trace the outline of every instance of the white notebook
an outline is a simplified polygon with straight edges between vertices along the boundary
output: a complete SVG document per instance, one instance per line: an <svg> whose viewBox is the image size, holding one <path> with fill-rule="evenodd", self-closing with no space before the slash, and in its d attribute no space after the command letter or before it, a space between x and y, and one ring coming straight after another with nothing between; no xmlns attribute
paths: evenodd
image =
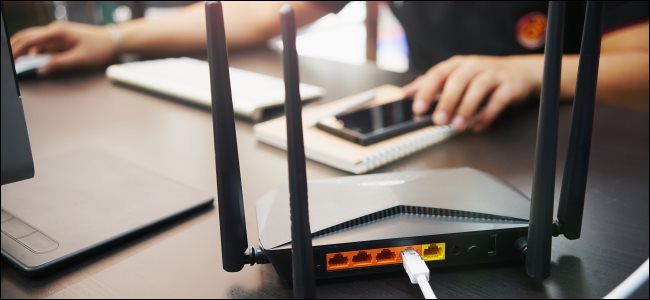
<svg viewBox="0 0 650 300"><path fill-rule="evenodd" d="M454 133L450 126L431 126L423 128L376 143L366 146L359 145L316 128L315 124L321 118L357 102L360 98L367 97L368 91L360 94L316 106L308 106L303 109L303 131L305 147L305 155L310 159L355 174L362 174L423 149L441 142L451 137ZM257 139L270 145L286 150L286 119L282 117L254 125L254 132ZM373 103L384 103L398 100L403 98L402 89L395 86L387 85L379 87L374 90L376 97Z"/></svg>
<svg viewBox="0 0 650 300"><path fill-rule="evenodd" d="M184 57L125 63L109 66L106 71L108 78L114 81L170 96L202 106L207 107L211 106L209 67L206 61ZM233 109L236 114L257 121L262 118L264 109L283 105L285 97L283 79L235 68L230 68L231 87L233 100ZM323 96L326 92L323 88L307 84L301 83L300 87L301 95L303 100L315 99Z"/></svg>

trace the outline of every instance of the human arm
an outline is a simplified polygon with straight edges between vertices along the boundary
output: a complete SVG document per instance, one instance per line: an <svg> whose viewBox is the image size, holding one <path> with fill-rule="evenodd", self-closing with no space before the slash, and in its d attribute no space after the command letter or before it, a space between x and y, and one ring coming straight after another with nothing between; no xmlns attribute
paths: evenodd
<svg viewBox="0 0 650 300"><path fill-rule="evenodd" d="M405 92L415 98L414 112L426 111L439 93L440 97L433 117L435 124L450 124L460 130L466 129L471 119L476 118L472 130L481 131L488 127L505 108L511 104L539 95L541 86L543 65L543 55L539 54L508 56L480 56L474 55L453 57L434 66L423 75L405 87ZM617 102L625 101L632 102L648 101L648 21L604 34L602 41L600 68L597 89L597 97L598 101ZM561 98L571 100L574 96L579 55L564 55L562 65ZM483 109L479 106L486 99Z"/></svg>
<svg viewBox="0 0 650 300"><path fill-rule="evenodd" d="M206 41L204 3L197 3L188 6L175 13L155 19L139 19L113 26L99 26L68 22L54 22L46 26L29 28L15 34L11 39L14 58L30 53L53 53L54 56L49 64L37 71L40 76L69 70L98 68L107 64L116 57L119 52L153 55L170 55L205 51ZM230 49L244 48L261 44L269 38L279 33L279 8L288 2L277 1L255 2L237 1L239 2L223 2L225 30ZM296 13L298 27L307 24L328 13L326 9L308 2L296 1L291 3Z"/></svg>

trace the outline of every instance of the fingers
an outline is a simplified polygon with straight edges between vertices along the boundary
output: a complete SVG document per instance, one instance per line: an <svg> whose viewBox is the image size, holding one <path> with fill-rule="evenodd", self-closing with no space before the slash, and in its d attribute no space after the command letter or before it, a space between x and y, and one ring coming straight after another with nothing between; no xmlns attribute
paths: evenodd
<svg viewBox="0 0 650 300"><path fill-rule="evenodd" d="M428 110L431 104L442 89L446 79L459 63L459 60L452 58L441 63L432 68L424 75L419 83L418 89L414 96L413 111L417 114L423 114Z"/></svg>
<svg viewBox="0 0 650 300"><path fill-rule="evenodd" d="M403 87L403 91L405 96L408 97L413 97L419 88L421 84L423 77L424 76L418 76L415 80L408 84Z"/></svg>
<svg viewBox="0 0 650 300"><path fill-rule="evenodd" d="M35 46L29 48L26 54L29 55L37 54L42 53L55 53L64 51L68 49L70 47L57 43L48 43L43 45Z"/></svg>
<svg viewBox="0 0 650 300"><path fill-rule="evenodd" d="M30 28L17 33L12 37L11 41L13 56L16 58L26 54L33 48L42 48L47 47L48 44L57 43L62 43L63 31L60 25L56 24L52 24L47 26Z"/></svg>
<svg viewBox="0 0 650 300"><path fill-rule="evenodd" d="M458 130L465 130L469 122L485 98L491 94L497 87L499 83L495 75L491 72L485 72L476 76L469 85L452 122L452 127Z"/></svg>
<svg viewBox="0 0 650 300"><path fill-rule="evenodd" d="M37 70L37 74L40 76L46 76L51 74L58 73L74 68L79 64L80 60L81 53L77 49L73 49L73 50L54 55L48 64L42 67Z"/></svg>
<svg viewBox="0 0 650 300"><path fill-rule="evenodd" d="M439 125L448 124L468 86L475 76L479 73L479 69L467 66L459 68L451 73L445 83L443 91L433 116L434 123Z"/></svg>
<svg viewBox="0 0 650 300"><path fill-rule="evenodd" d="M421 113L428 110L435 96L441 92L433 117L434 123L440 125L450 124L455 130L465 130L471 120L474 120L473 130L477 132L482 131L489 126L502 111L511 103L525 99L535 90L535 81L526 79L525 73L522 73L522 66L520 58L514 57L460 56L456 56L433 67L424 75L405 87L405 91L415 95L413 109L415 113ZM476 115L482 104L487 97L487 105Z"/></svg>
<svg viewBox="0 0 650 300"><path fill-rule="evenodd" d="M472 128L474 132L481 132L485 130L496 119L498 115L502 113L505 108L511 103L515 95L509 86L504 84L498 87L490 97L486 106L479 114Z"/></svg>

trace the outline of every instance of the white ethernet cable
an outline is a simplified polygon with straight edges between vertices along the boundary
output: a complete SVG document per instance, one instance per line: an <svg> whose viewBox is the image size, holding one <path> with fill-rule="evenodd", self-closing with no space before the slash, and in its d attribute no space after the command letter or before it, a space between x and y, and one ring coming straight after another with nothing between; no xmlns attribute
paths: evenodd
<svg viewBox="0 0 650 300"><path fill-rule="evenodd" d="M644 263L634 272L626 279L622 282L613 290L602 299L622 299L629 298L633 292L634 292L644 283L648 281L649 273L649 263L647 258Z"/></svg>
<svg viewBox="0 0 650 300"><path fill-rule="evenodd" d="M418 284L420 287L425 298L426 299L437 299L429 283L429 278L430 272L421 256L414 250L409 248L401 253L404 268L410 279L412 284Z"/></svg>
<svg viewBox="0 0 650 300"><path fill-rule="evenodd" d="M411 283L419 285L426 300L427 299L437 299L429 284L430 272L424 261L417 252L409 248L401 253L404 268L410 279ZM649 262L647 258L646 261L634 272L603 298L604 299L622 299L629 298L633 292L637 290L642 284L648 281L649 275L648 276Z"/></svg>

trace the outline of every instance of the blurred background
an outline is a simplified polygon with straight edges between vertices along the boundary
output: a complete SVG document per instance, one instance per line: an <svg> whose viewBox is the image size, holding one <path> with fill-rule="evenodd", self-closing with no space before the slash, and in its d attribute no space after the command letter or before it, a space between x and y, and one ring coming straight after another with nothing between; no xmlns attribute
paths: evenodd
<svg viewBox="0 0 650 300"><path fill-rule="evenodd" d="M388 7L379 1L353 1L337 14L331 14L324 17L317 22L300 30L297 44L299 54L303 55L353 64L376 63L380 68L403 73L408 69L408 50L404 33L399 23L390 12ZM101 25L125 22L140 17L155 18L195 2L196 1L3 1L8 30L10 35L22 29L32 26L45 25L55 20L64 21L71 21ZM268 46L279 51L282 46L278 37L269 40ZM329 47L335 43L338 47Z"/></svg>

